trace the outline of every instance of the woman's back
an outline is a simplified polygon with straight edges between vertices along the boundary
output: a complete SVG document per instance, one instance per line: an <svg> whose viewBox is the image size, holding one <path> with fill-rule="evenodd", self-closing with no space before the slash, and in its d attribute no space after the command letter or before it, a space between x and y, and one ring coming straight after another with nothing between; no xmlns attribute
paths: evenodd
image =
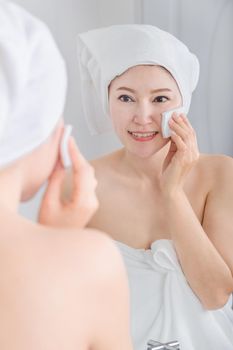
<svg viewBox="0 0 233 350"><path fill-rule="evenodd" d="M18 217L13 218L10 214L6 219L1 213L0 261L0 287L1 291L0 306L0 346L2 350L51 349L62 350L68 349L72 350L105 349L122 349L119 338L123 336L122 345L126 344L128 324L126 309L127 295L127 282L117 251L112 242L101 233L93 230L55 230L29 223ZM126 288L123 293L117 287L122 282ZM116 321L124 315L122 319L126 322L119 326ZM111 263L105 263L111 256Z"/></svg>

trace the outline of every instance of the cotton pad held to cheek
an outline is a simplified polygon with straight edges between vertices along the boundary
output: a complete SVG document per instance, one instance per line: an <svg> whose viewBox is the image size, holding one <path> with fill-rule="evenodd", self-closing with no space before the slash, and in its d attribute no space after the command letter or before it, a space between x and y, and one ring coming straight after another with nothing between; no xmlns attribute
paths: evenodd
<svg viewBox="0 0 233 350"><path fill-rule="evenodd" d="M60 146L61 160L64 168L68 169L69 168L73 165L72 164L69 153L68 144L69 139L72 131L72 125L67 125L65 127L63 135Z"/></svg>
<svg viewBox="0 0 233 350"><path fill-rule="evenodd" d="M178 108L174 109L173 109L162 113L162 121L161 125L162 133L163 138L167 138L171 136L171 130L168 123L174 112L179 113L183 113L185 112L183 107Z"/></svg>

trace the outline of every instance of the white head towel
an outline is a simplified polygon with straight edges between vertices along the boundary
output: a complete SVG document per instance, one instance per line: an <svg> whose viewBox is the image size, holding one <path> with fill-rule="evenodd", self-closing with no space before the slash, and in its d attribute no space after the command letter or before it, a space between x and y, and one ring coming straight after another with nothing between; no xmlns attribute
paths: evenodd
<svg viewBox="0 0 233 350"><path fill-rule="evenodd" d="M34 17L18 6L10 2L0 0L0 167L5 166L13 161L30 152L46 140L52 132L63 112L65 102L67 81L65 64L51 35L47 27L39 20Z"/></svg>
<svg viewBox="0 0 233 350"><path fill-rule="evenodd" d="M79 34L78 47L79 63L81 78L82 97L84 110L90 131L94 134L111 130L112 126L109 115L108 106L108 87L110 83L114 78L133 66L143 64L163 66L170 72L175 79L181 92L185 112L188 113L191 101L191 96L197 84L199 75L199 66L198 59L188 49L182 42L170 34L154 26L148 25L143 25L132 24L128 25L116 25L98 29Z"/></svg>

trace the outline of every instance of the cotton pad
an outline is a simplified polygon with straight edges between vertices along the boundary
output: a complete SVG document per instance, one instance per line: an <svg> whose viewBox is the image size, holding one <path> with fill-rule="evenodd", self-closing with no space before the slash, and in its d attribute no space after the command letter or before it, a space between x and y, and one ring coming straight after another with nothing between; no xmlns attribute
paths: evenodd
<svg viewBox="0 0 233 350"><path fill-rule="evenodd" d="M173 109L162 113L162 122L161 124L162 134L164 138L167 138L171 136L171 130L168 123L172 116L174 112L179 113L177 114L185 113L185 111L183 107L178 108L174 109Z"/></svg>
<svg viewBox="0 0 233 350"><path fill-rule="evenodd" d="M65 127L62 139L60 146L60 150L62 163L64 167L65 168L67 169L71 167L72 165L72 164L69 153L68 144L69 139L72 131L72 126L70 125L65 126Z"/></svg>

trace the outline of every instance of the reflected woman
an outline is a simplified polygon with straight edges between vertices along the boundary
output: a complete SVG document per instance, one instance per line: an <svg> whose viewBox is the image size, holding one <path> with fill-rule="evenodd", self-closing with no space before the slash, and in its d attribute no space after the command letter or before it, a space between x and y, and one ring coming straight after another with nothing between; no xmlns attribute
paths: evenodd
<svg viewBox="0 0 233 350"><path fill-rule="evenodd" d="M79 61L82 83L84 108L91 131L98 133L108 130L112 125L123 146L119 150L92 161L98 181L97 194L100 206L88 224L89 227L104 230L116 241L123 256L127 268L131 294L131 327L135 350L144 350L149 339L165 343L174 340L179 340L181 349L201 350L222 348L229 350L233 348L233 317L230 302L233 289L233 233L232 228L233 194L232 176L233 172L233 159L223 155L200 154L197 143L196 134L188 118L188 114L192 94L197 84L199 73L198 60L183 43L168 33L150 25L116 25L79 34ZM170 137L162 137L162 113L181 107L184 112L174 113L169 121Z"/></svg>

